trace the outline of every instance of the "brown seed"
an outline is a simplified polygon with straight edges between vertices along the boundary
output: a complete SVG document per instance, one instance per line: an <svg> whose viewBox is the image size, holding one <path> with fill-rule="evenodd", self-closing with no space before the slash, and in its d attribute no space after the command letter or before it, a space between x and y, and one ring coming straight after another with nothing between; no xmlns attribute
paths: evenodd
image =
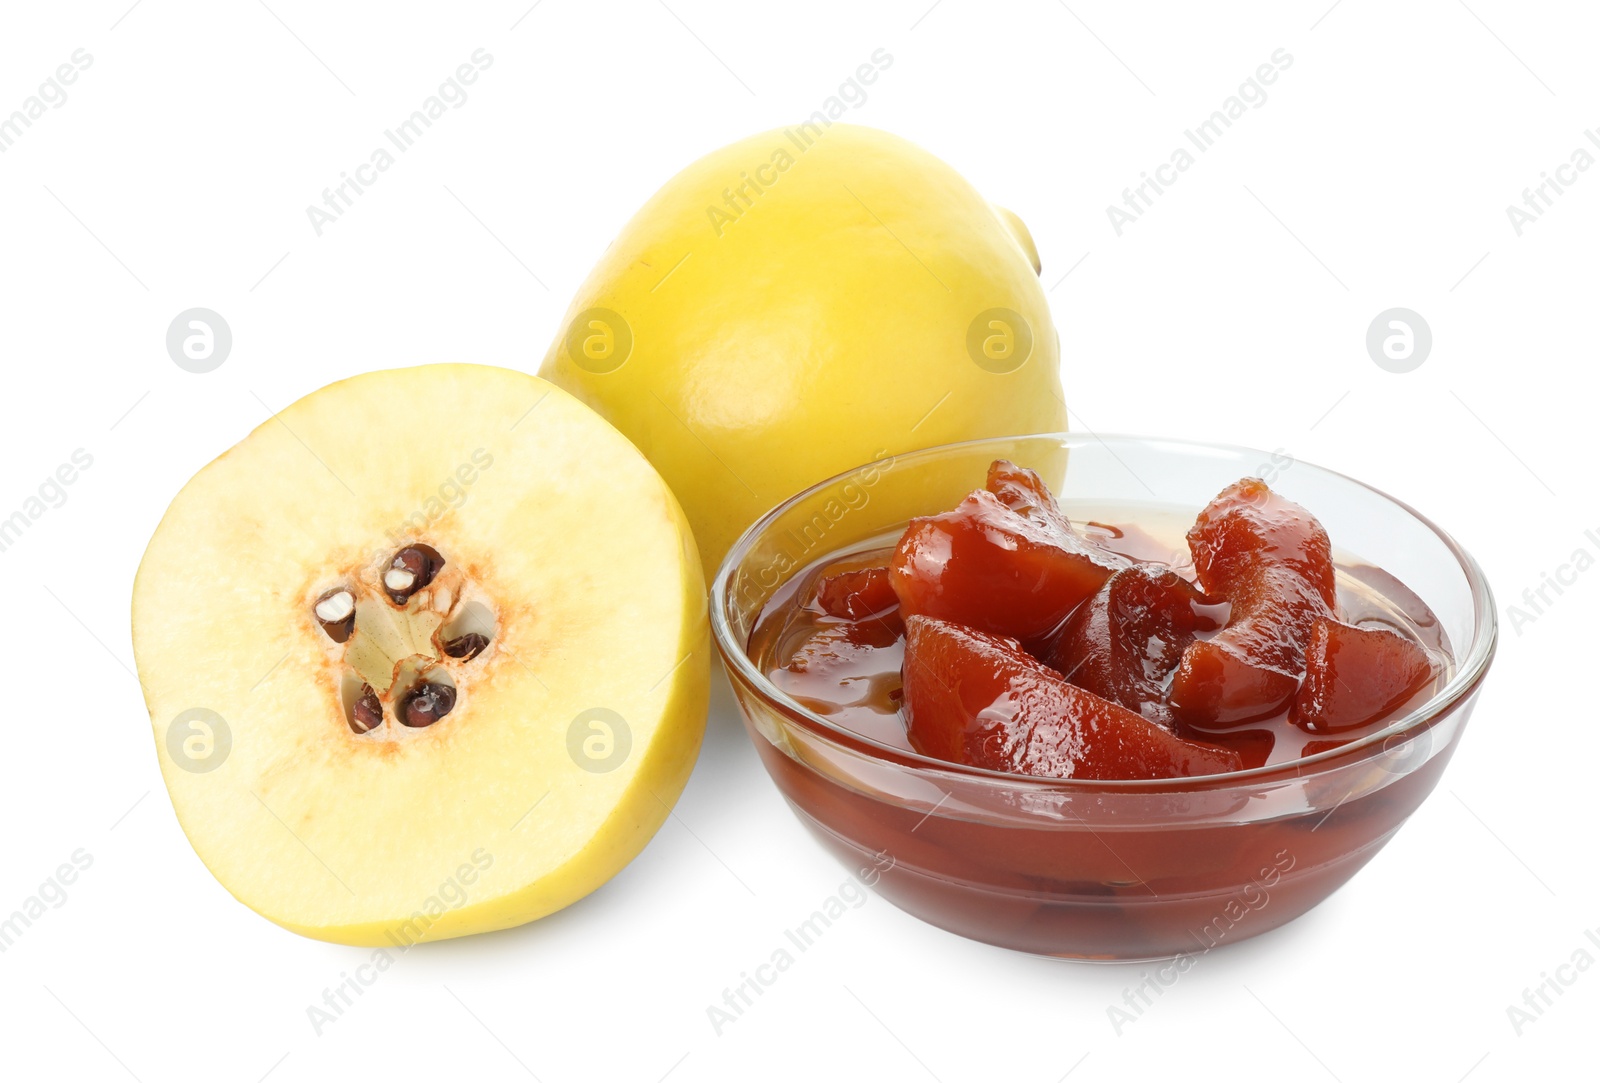
<svg viewBox="0 0 1600 1083"><path fill-rule="evenodd" d="M436 549L423 544L412 544L399 550L392 559L382 578L385 590L392 603L403 606L414 594L428 586L443 567L445 562Z"/></svg>
<svg viewBox="0 0 1600 1083"><path fill-rule="evenodd" d="M452 658L465 661L474 658L486 648L489 642L489 638L480 633L468 633L447 642L443 646L443 650L446 655Z"/></svg>
<svg viewBox="0 0 1600 1083"><path fill-rule="evenodd" d="M400 719L406 726L413 728L423 728L440 720L453 709L456 699L456 690L448 685L433 683L422 683L405 696L398 714Z"/></svg>
<svg viewBox="0 0 1600 1083"><path fill-rule="evenodd" d="M382 724L382 704L370 684L364 684L353 707L350 721L351 729L357 733L367 733Z"/></svg>
<svg viewBox="0 0 1600 1083"><path fill-rule="evenodd" d="M356 615L354 598L350 591L342 586L330 590L317 599L313 606L313 615L326 634L336 643L345 643L353 633Z"/></svg>

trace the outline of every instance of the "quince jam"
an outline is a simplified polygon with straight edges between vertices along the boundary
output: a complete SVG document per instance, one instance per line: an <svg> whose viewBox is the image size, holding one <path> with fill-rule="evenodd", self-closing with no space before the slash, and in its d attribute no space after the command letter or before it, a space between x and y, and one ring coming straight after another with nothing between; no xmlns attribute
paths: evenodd
<svg viewBox="0 0 1600 1083"><path fill-rule="evenodd" d="M779 689L840 726L881 744L976 768L1065 780L1167 779L1222 774L1290 761L1361 738L1426 700L1450 668L1450 651L1437 621L1415 594L1378 568L1339 555L1313 513L1248 477L1224 489L1188 527L1174 513L1105 514L1074 525L1036 473L1001 459L991 466L985 485L950 510L913 520L899 537L817 561L790 580L770 602L753 632L749 653Z"/></svg>

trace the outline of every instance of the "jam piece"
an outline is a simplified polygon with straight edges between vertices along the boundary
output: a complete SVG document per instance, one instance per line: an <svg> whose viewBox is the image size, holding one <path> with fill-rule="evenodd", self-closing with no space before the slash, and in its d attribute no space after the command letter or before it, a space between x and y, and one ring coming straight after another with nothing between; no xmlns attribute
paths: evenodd
<svg viewBox="0 0 1600 1083"><path fill-rule="evenodd" d="M1113 573L1130 562L1088 542L1074 531L1037 475L1000 460L991 467L991 485L1000 491L976 490L951 512L912 520L895 550L889 572L904 615L920 614L1027 641L1037 641L1055 629L1082 602L1096 592Z"/></svg>
<svg viewBox="0 0 1600 1083"><path fill-rule="evenodd" d="M1226 728L1278 713L1294 698L1305 663L1304 654L1314 622L1335 615L1335 576L1328 536L1318 521L1304 508L1275 494L1260 479L1245 478L1226 489L1204 509L1187 535L1202 590L1209 596L1226 598L1231 607L1228 624L1211 639L1188 646L1171 685L1169 700L1179 720L1200 728Z"/></svg>
<svg viewBox="0 0 1600 1083"><path fill-rule="evenodd" d="M817 601L824 612L833 617L858 620L883 613L898 606L898 598L891 584L888 567L872 567L858 570L841 572L822 579L817 588Z"/></svg>
<svg viewBox="0 0 1600 1083"><path fill-rule="evenodd" d="M1036 472L1001 458L991 463L986 477L986 489L995 495L1002 504L1021 515L1043 526L1056 528L1071 534L1073 529L1059 507L1054 495Z"/></svg>
<svg viewBox="0 0 1600 1083"><path fill-rule="evenodd" d="M1363 726L1392 713L1429 683L1434 675L1434 666L1421 645L1386 628L1359 627L1327 619L1315 621L1306 651L1306 675L1294 704L1293 721L1312 733L1333 733Z"/></svg>
<svg viewBox="0 0 1600 1083"><path fill-rule="evenodd" d="M1291 673L1251 661L1246 651L1227 642L1205 641L1196 643L1186 651L1170 687L1168 701L1175 717L1185 724L1198 729L1222 730L1268 718L1278 713L1292 700L1298 689L1298 678Z"/></svg>
<svg viewBox="0 0 1600 1083"><path fill-rule="evenodd" d="M1161 779L1237 771L1243 766L1237 753L1180 739L1125 708L1068 683L1060 674L1027 654L1016 641L936 619L908 617L903 676L908 733L913 748L925 755L980 768L1045 777L1083 779Z"/></svg>
<svg viewBox="0 0 1600 1083"><path fill-rule="evenodd" d="M1116 572L1092 598L1079 607L1043 651L1041 658L1073 684L1135 712L1168 729L1174 728L1171 711L1165 700L1164 683L1178 665L1186 648L1196 640L1196 632L1217 627L1202 607L1207 603L1192 584L1161 564L1144 563Z"/></svg>

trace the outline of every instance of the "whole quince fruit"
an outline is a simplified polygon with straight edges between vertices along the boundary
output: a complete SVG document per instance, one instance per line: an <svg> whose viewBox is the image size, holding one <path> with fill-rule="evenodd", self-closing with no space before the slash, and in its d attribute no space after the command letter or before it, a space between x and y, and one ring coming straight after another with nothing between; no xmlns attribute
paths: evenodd
<svg viewBox="0 0 1600 1083"><path fill-rule="evenodd" d="M1029 234L1016 215L989 203L949 165L902 138L870 128L812 122L754 136L714 152L678 173L639 210L602 257L575 297L539 373L592 407L634 442L667 481L689 517L709 578L743 529L774 504L834 474L918 448L965 439L1062 430L1067 426L1059 379L1059 347Z"/></svg>

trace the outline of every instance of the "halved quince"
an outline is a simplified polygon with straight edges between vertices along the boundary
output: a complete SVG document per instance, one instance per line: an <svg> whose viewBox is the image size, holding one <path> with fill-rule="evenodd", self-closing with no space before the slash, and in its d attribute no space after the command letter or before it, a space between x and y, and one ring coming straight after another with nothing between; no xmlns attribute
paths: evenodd
<svg viewBox="0 0 1600 1083"><path fill-rule="evenodd" d="M592 411L545 381L501 368L441 365L370 373L325 387L285 409L196 475L174 500L146 550L133 593L133 641L165 779L178 817L199 856L228 891L265 917L306 936L353 944L405 944L518 925L566 906L600 886L643 849L684 787L704 730L709 660L702 568L684 516L662 479L630 443Z"/></svg>

